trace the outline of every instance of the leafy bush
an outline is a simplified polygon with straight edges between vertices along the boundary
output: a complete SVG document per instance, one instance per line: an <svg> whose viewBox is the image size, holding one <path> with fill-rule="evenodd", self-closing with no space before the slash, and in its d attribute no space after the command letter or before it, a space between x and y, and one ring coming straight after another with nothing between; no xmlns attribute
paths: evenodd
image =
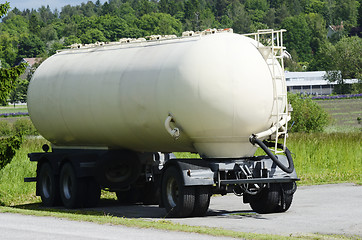
<svg viewBox="0 0 362 240"><path fill-rule="evenodd" d="M38 135L37 131L32 123L30 119L26 118L20 118L13 124L13 128L16 134L17 133L22 133L25 135Z"/></svg>
<svg viewBox="0 0 362 240"><path fill-rule="evenodd" d="M23 137L22 134L17 134L13 136L12 137L0 139L0 170L4 168L12 159L15 155L17 149L18 150L23 141Z"/></svg>
<svg viewBox="0 0 362 240"><path fill-rule="evenodd" d="M303 98L299 95L293 94L288 94L288 98L293 108L293 112L291 114L291 118L292 116L291 122L294 123L293 127L291 128L291 132L308 132L306 133L315 132L323 132L324 128L328 125L329 121L329 114L325 111L316 103L309 97Z"/></svg>
<svg viewBox="0 0 362 240"><path fill-rule="evenodd" d="M0 121L0 135L3 136L7 136L11 134L12 132L12 128L11 124L7 121Z"/></svg>
<svg viewBox="0 0 362 240"><path fill-rule="evenodd" d="M20 118L13 123L11 123L7 121L0 121L0 136L8 136L21 133L24 135L38 135L38 133L36 129L29 118Z"/></svg>

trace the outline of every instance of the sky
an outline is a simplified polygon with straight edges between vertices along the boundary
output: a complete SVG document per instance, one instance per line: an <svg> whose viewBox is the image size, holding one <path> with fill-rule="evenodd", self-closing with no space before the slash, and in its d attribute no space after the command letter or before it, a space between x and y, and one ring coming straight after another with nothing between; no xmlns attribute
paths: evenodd
<svg viewBox="0 0 362 240"><path fill-rule="evenodd" d="M6 1L10 3L10 7L13 8L15 7L22 11L23 10L28 8L29 9L37 9L44 5L46 8L47 4L53 11L57 8L60 13L62 7L69 4L73 6L78 5L79 5L83 2L85 3L89 1L87 0L0 0L0 3L5 3ZM103 4L107 0L101 0L99 1ZM96 0L92 0L95 4Z"/></svg>

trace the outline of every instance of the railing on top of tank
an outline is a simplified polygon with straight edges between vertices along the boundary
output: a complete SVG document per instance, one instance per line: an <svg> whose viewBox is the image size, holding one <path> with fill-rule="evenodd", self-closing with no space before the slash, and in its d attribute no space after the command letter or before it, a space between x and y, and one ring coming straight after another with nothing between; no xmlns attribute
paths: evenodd
<svg viewBox="0 0 362 240"><path fill-rule="evenodd" d="M118 41L114 42L99 42L88 44L83 44L75 43L69 46L68 45L69 49L65 49L57 50L57 53L71 49L85 49L97 47L117 45L121 45L135 43L156 42L176 39L180 39L192 37L198 37L219 33L224 32L233 33L233 29L231 28L219 29L214 28L212 29L208 29L201 31L187 31L183 32L181 37L177 37L176 35L152 35L144 37L138 38L122 38Z"/></svg>
<svg viewBox="0 0 362 240"><path fill-rule="evenodd" d="M284 50L286 49L283 45L283 32L287 32L286 31L285 29L276 30L272 29L261 29L254 33L243 34L244 36L253 37L255 41L262 44L267 47L273 47L275 51L272 53L275 53L275 56L284 56ZM256 47L260 47L259 45Z"/></svg>

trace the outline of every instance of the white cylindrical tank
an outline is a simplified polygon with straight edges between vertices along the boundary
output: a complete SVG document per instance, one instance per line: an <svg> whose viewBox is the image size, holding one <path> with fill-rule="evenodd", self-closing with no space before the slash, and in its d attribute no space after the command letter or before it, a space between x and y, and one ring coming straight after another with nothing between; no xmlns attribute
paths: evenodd
<svg viewBox="0 0 362 240"><path fill-rule="evenodd" d="M183 151L198 152L204 157L229 158L252 156L256 149L249 141L249 135L269 129L276 122L273 80L270 68L257 48L254 40L237 34L227 33L219 33L206 36L152 42L107 46L63 51L54 55L41 64L30 83L28 93L28 106L30 117L41 135L57 146L124 148L139 151L179 152ZM172 126L180 129L180 138L175 139L165 130L165 120L170 115L174 116ZM278 63L277 69L281 69Z"/></svg>

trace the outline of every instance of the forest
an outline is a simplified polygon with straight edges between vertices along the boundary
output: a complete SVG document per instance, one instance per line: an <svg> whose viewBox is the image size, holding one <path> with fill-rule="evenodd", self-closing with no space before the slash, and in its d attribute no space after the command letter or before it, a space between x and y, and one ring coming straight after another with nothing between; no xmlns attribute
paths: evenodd
<svg viewBox="0 0 362 240"><path fill-rule="evenodd" d="M357 79L361 80L362 52L361 28L362 24L362 0L109 0L103 4L98 0L94 2L89 1L76 6L67 5L59 9L51 10L50 6L43 6L38 9L26 9L22 11L16 8L11 9L2 19L0 23L0 58L2 67L8 68L16 65L24 58L38 57L45 59L55 53L57 49L62 49L74 43L87 43L117 41L121 38L135 38L147 36L154 34L175 34L180 36L183 31L190 30L196 31L211 28L233 28L235 33L245 33L254 32L260 29L287 29L284 38L286 47L291 56L286 62L286 69L290 71L308 71L321 70L332 71L329 75L330 80L339 81L343 83L343 79ZM340 90L361 93L360 84L353 89Z"/></svg>

